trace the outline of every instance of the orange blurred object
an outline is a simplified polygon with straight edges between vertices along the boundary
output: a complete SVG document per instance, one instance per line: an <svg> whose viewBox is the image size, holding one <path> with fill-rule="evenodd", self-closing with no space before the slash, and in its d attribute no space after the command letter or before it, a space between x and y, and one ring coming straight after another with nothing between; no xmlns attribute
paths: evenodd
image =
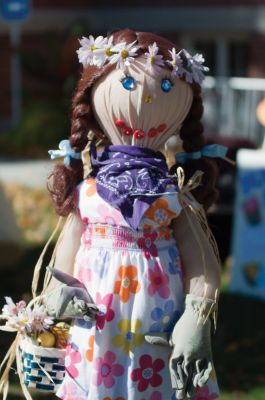
<svg viewBox="0 0 265 400"><path fill-rule="evenodd" d="M256 109L256 114L257 118L261 125L265 126L265 99L264 99L260 101Z"/></svg>

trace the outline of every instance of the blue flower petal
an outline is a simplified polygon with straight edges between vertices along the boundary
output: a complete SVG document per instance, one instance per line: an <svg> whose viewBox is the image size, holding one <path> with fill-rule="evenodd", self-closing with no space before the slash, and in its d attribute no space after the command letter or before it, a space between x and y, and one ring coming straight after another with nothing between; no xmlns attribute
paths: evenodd
<svg viewBox="0 0 265 400"><path fill-rule="evenodd" d="M172 332L173 329L175 325L179 319L181 315L180 311L176 310L171 317L171 319L165 330L167 332Z"/></svg>
<svg viewBox="0 0 265 400"><path fill-rule="evenodd" d="M163 326L161 323L157 322L153 324L152 324L150 328L150 332L162 332L164 327Z"/></svg>
<svg viewBox="0 0 265 400"><path fill-rule="evenodd" d="M157 307L153 309L151 313L151 315L152 319L156 321L160 320L163 316L164 315L164 311L160 308Z"/></svg>
<svg viewBox="0 0 265 400"><path fill-rule="evenodd" d="M174 304L173 300L169 300L165 303L164 310L165 310L167 314L171 314L173 312L174 308Z"/></svg>
<svg viewBox="0 0 265 400"><path fill-rule="evenodd" d="M179 253L176 247L174 246L175 247L170 247L168 251L169 255L173 262L175 260L179 257Z"/></svg>
<svg viewBox="0 0 265 400"><path fill-rule="evenodd" d="M75 324L78 328L79 327L86 329L90 329L93 325L94 324L90 321L87 321L82 318L78 319L76 319Z"/></svg>
<svg viewBox="0 0 265 400"><path fill-rule="evenodd" d="M176 266L177 265L172 262L171 261L168 265L168 269L170 274L175 275L178 273Z"/></svg>

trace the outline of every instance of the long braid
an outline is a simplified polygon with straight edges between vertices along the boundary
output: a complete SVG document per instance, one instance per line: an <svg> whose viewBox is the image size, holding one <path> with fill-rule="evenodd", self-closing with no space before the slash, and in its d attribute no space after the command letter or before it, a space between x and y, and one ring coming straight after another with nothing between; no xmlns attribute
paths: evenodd
<svg viewBox="0 0 265 400"><path fill-rule="evenodd" d="M217 168L216 163L208 158L203 157L197 160L188 160L183 167L186 181L198 170L203 171L202 184L192 192L199 203L200 202L207 210L214 202L218 196L218 192L215 188L217 173ZM194 96L191 108L184 122L180 132L180 137L183 142L183 149L187 152L194 152L200 150L205 144L205 138L203 134L203 126L201 122L201 118L203 113L203 108L201 94L201 87L197 84L193 84L193 90Z"/></svg>
<svg viewBox="0 0 265 400"><path fill-rule="evenodd" d="M75 189L79 182L81 182L83 178L83 165L81 160L71 159L71 163L69 167L62 165L56 165L51 176L49 188L55 205L56 211L59 215L66 216L75 208ZM73 99L72 124L71 128L70 143L72 148L77 152L81 152L85 147L88 141L87 136L88 132L93 126L92 120L93 120L90 104L90 95L87 91L77 92Z"/></svg>

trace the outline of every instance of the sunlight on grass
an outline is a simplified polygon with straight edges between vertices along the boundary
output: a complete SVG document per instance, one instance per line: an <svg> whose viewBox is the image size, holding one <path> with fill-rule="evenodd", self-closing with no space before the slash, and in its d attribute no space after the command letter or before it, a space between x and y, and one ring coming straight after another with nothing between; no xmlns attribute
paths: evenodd
<svg viewBox="0 0 265 400"><path fill-rule="evenodd" d="M220 400L264 400L265 398L265 387L261 388L255 389L252 390L247 393L239 392L241 391L225 392L221 392L221 395Z"/></svg>

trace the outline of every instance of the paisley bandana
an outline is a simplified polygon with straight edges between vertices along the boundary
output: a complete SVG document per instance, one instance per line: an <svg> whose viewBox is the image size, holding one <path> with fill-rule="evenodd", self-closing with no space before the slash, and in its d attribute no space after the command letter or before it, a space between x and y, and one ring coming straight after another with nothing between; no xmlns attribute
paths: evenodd
<svg viewBox="0 0 265 400"><path fill-rule="evenodd" d="M93 169L92 175L96 178L97 192L105 201L114 207L119 208L124 218L133 229L137 229L144 213L155 200L164 193L167 185L173 181L168 175L168 169L165 158L161 152L156 152L150 149L136 146L124 145L111 145L106 147L103 151L97 154L95 146L91 149L91 161Z"/></svg>

